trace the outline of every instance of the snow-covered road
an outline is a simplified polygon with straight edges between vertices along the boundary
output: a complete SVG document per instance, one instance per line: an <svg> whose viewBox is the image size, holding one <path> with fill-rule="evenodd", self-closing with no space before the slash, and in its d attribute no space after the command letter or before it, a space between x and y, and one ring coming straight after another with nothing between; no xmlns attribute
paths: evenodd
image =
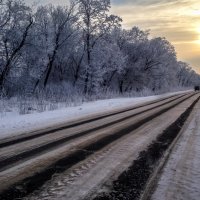
<svg viewBox="0 0 200 200"><path fill-rule="evenodd" d="M74 121L62 124L59 126L23 135L19 135L0 142L0 184L0 199L9 199L9 194L13 195L15 199L24 197L29 200L31 199L35 200L42 199L46 200L63 199L75 200L86 199L93 199L98 192L104 191L108 191L114 180L118 179L118 177L132 165L133 161L137 160L140 153L145 151L167 128L176 122L178 118L189 111L187 111L192 105L191 112L199 99L200 93L188 92L185 94L171 95L137 106L134 103L108 112L98 112L98 114L92 114L85 118L76 119ZM142 181L140 177L139 183Z"/></svg>
<svg viewBox="0 0 200 200"><path fill-rule="evenodd" d="M0 194L0 198L4 198L10 193L19 197L28 193L35 190L35 184L39 188L43 184L57 174L60 174L65 171L84 160L90 159L90 156L97 154L110 146L113 148L114 144L123 140L124 137L129 135L139 127L144 128L143 125L149 122L151 123L153 119L167 112L170 114L166 118L165 123L157 122L152 127L142 131L145 137L149 129L155 133L156 124L160 124L165 127L173 122L169 120L175 120L178 114L185 111L185 109L200 95L190 92L186 94L180 94L164 98L142 105L134 107L126 107L126 109L113 111L103 115L99 115L83 119L83 121L76 121L63 127L46 130L41 131L41 134L35 133L31 133L25 136L13 137L6 141L1 141L0 146L0 184L0 190L5 192ZM128 156L128 151L123 150L121 160L116 160L119 164L123 164L124 155ZM145 141L140 147L145 148L146 146L154 137L150 136ZM11 186L18 183L18 188L23 188L23 190L17 190ZM105 165L111 173L113 169L106 165L108 162L104 161ZM126 146L126 142L130 142L128 138L124 144L126 150L131 144ZM119 143L113 153L113 155L118 152L117 151ZM101 167L103 171L102 173L105 174L104 168ZM96 180L97 185L101 179ZM134 144L133 149L138 146ZM8 191L4 191L9 188L12 188ZM102 158L107 159L107 155ZM134 142L134 136L132 141ZM118 156L112 156L117 158Z"/></svg>
<svg viewBox="0 0 200 200"><path fill-rule="evenodd" d="M180 114L189 103L185 102L172 111L169 111L162 115L154 119L143 126L129 135L118 141L110 145L102 151L99 152L73 167L72 169L60 175L56 176L50 181L45 185L44 185L40 191L34 194L27 197L27 200L57 200L55 199L68 200L93 199L93 195L95 196L100 192L108 190L107 185L111 185L112 181L116 179L119 175L131 165L133 160L137 159L139 153L143 150L168 126L175 121Z"/></svg>
<svg viewBox="0 0 200 200"><path fill-rule="evenodd" d="M200 200L200 101L196 106L191 117L191 120L188 127L182 132L182 134L173 150L173 151L168 160L166 165L163 170L155 191L151 199L154 200Z"/></svg>

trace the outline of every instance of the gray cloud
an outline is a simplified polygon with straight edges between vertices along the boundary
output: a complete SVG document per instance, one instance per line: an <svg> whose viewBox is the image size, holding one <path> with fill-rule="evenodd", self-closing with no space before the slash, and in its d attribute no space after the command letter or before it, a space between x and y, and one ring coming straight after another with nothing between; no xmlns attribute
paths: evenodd
<svg viewBox="0 0 200 200"><path fill-rule="evenodd" d="M113 0L111 1L115 4L122 5L126 4L139 5L149 5L160 4L168 2L176 2L179 0L167 0L169 1L165 0L122 0L124 1L120 0Z"/></svg>

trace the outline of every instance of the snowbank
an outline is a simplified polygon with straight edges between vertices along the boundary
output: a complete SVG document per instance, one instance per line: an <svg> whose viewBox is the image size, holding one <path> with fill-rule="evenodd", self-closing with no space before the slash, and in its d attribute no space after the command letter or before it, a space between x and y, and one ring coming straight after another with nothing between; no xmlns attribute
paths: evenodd
<svg viewBox="0 0 200 200"><path fill-rule="evenodd" d="M96 101L82 104L81 106L65 108L53 111L49 111L41 113L37 113L22 115L20 115L16 112L10 112L5 114L0 117L0 139L6 138L11 136L41 129L56 125L78 118L88 116L88 115L102 112L107 111L125 106L135 105L157 99L163 97L169 96L175 94L175 93L169 93L161 95L135 98L122 98ZM182 91L176 93L183 93Z"/></svg>

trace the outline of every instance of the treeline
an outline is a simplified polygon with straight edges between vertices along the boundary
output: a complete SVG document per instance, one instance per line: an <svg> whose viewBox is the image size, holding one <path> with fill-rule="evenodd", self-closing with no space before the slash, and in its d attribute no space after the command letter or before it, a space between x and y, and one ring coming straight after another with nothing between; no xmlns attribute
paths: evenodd
<svg viewBox="0 0 200 200"><path fill-rule="evenodd" d="M121 18L109 14L110 4L110 0L75 0L69 5L65 7L48 5L35 8L28 7L23 1L17 0L0 0L0 91L2 96L12 96L24 94L31 95L49 91L53 94L60 93L78 92L80 94L90 95L107 92L125 93L147 89L154 91L161 90L167 90L173 87L186 87L191 86L200 82L200 76L186 63L177 61L176 53L174 47L164 38L156 38L150 39L148 31L142 31L137 26L129 30L125 30L121 28Z"/></svg>

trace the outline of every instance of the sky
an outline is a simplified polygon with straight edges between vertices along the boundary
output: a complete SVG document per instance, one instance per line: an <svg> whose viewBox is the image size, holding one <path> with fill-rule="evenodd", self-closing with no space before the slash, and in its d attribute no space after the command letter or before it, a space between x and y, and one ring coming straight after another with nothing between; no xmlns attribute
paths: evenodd
<svg viewBox="0 0 200 200"><path fill-rule="evenodd" d="M164 37L172 43L176 47L177 56L179 60L184 61L188 63L192 66L194 70L200 73L200 0L111 0L112 7L111 9L111 13L120 16L123 20L123 27L127 29L136 26L144 30L150 30L152 37ZM24 0L28 3L32 3L35 1L40 4L44 4L51 3L57 5L66 5L70 0Z"/></svg>

